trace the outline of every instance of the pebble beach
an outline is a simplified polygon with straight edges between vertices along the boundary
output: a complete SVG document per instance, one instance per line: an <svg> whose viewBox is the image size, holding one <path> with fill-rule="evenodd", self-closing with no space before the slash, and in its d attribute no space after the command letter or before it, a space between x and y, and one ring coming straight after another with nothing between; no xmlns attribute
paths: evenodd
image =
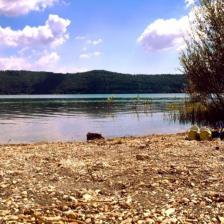
<svg viewBox="0 0 224 224"><path fill-rule="evenodd" d="M175 135L154 135L143 137L134 137L120 138L87 142L67 142L7 145L0 145L0 223L36 223L111 224L115 223L130 224L145 224L198 223L224 223L224 142L220 140L206 141L186 141L186 134L177 134Z"/></svg>

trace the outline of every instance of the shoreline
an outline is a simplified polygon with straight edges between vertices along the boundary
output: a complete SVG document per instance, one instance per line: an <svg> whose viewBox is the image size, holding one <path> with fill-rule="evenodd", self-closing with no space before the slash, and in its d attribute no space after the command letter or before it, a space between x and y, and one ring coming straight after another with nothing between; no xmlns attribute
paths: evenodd
<svg viewBox="0 0 224 224"><path fill-rule="evenodd" d="M48 145L55 144L72 144L87 143L100 142L98 141L104 142L123 139L128 139L141 138L145 138L155 136L159 137L160 136L165 136L182 135L186 135L187 132L185 131L183 132L174 133L166 134L153 134L134 136L129 136L111 137L106 137L103 139L101 139L89 141L87 139L79 140L68 140L62 141L64 140L46 141L29 142L13 143L0 143L0 147L3 146L28 146L35 145L50 144Z"/></svg>
<svg viewBox="0 0 224 224"><path fill-rule="evenodd" d="M15 223L74 223L78 224L93 223L165 223L223 223L224 211L224 180L223 176L224 156L224 141L206 141L202 142L185 140L186 133L165 135L153 135L141 137L127 137L88 142L65 142L6 145L0 145L0 221L7 223L11 221Z"/></svg>

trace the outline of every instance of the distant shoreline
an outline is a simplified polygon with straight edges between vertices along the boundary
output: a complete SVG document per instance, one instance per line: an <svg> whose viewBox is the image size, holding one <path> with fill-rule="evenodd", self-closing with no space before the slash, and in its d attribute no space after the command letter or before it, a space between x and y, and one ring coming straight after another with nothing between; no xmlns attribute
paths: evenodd
<svg viewBox="0 0 224 224"><path fill-rule="evenodd" d="M7 98L11 96L14 97L30 97L28 96L34 97L38 97L42 96L48 98L46 97L50 97L55 96L55 99L58 95L58 97L69 96L103 96L101 95L110 96L115 96L119 95L123 96L128 95L140 96L153 95L165 95L172 94L170 95L181 94L186 94L187 96L187 93L183 92L178 93L172 92L168 93L96 93L91 94L87 93L88 94L83 93L79 94L77 93L71 94L67 93L69 94L0 94L0 97L5 97Z"/></svg>
<svg viewBox="0 0 224 224"><path fill-rule="evenodd" d="M0 94L0 96L11 96L9 95L14 96L44 96L42 95L50 96L55 95L55 96L72 95L129 95L130 94L135 95L139 95L156 94L187 94L187 92L165 92L167 93L161 92L149 92L151 93L147 92L142 93L136 92L132 92L134 93L58 93L44 94L46 93L38 94L26 94L22 93L16 94Z"/></svg>
<svg viewBox="0 0 224 224"><path fill-rule="evenodd" d="M45 72L19 71L0 71L1 82L0 83L0 94L50 94L104 94L108 93L112 94L151 93L181 93L185 91L186 81L185 76L180 74L148 75L133 75L97 70L82 73L70 74L65 74Z"/></svg>

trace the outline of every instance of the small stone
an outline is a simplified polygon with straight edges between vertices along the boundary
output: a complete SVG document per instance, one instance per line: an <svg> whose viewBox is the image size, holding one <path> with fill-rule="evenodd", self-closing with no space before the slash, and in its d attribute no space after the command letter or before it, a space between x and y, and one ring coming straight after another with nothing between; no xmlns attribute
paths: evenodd
<svg viewBox="0 0 224 224"><path fill-rule="evenodd" d="M220 224L224 224L224 217L219 216L218 219L220 223Z"/></svg>
<svg viewBox="0 0 224 224"><path fill-rule="evenodd" d="M190 200L187 198L182 198L182 201L181 202L185 204L188 204Z"/></svg>
<svg viewBox="0 0 224 224"><path fill-rule="evenodd" d="M224 202L224 194L220 193L216 193L215 195L214 193L214 199L213 200L220 203L223 202Z"/></svg>
<svg viewBox="0 0 224 224"><path fill-rule="evenodd" d="M69 196L68 198L70 202L71 201L76 204L78 204L78 200L73 196Z"/></svg>
<svg viewBox="0 0 224 224"><path fill-rule="evenodd" d="M143 214L144 217L146 218L150 216L151 214L151 212L149 211L145 211Z"/></svg>
<svg viewBox="0 0 224 224"><path fill-rule="evenodd" d="M92 219L90 218L89 218L85 220L86 223L89 224L87 223L92 223Z"/></svg>
<svg viewBox="0 0 224 224"><path fill-rule="evenodd" d="M76 219L77 218L77 214L75 212L71 211L67 211L63 213L66 217L72 219Z"/></svg>
<svg viewBox="0 0 224 224"><path fill-rule="evenodd" d="M157 221L160 222L161 222L165 219L164 218L163 216L159 216L158 218L157 216Z"/></svg>
<svg viewBox="0 0 224 224"><path fill-rule="evenodd" d="M156 222L153 220L154 219L149 218L145 219L146 223L149 224L154 224Z"/></svg>
<svg viewBox="0 0 224 224"><path fill-rule="evenodd" d="M21 194L24 196L26 196L27 195L27 191L23 191Z"/></svg>
<svg viewBox="0 0 224 224"><path fill-rule="evenodd" d="M7 216L7 221L18 221L19 219L19 217L15 215L9 215L11 216Z"/></svg>
<svg viewBox="0 0 224 224"><path fill-rule="evenodd" d="M40 218L46 223L48 223L60 221L63 219L59 216L53 217L47 217L45 216Z"/></svg>
<svg viewBox="0 0 224 224"><path fill-rule="evenodd" d="M66 200L70 199L69 198L69 196L67 195L63 195L63 199Z"/></svg>
<svg viewBox="0 0 224 224"><path fill-rule="evenodd" d="M34 214L34 210L30 209L28 209L24 211L23 214L26 215L33 215Z"/></svg>
<svg viewBox="0 0 224 224"><path fill-rule="evenodd" d="M93 196L87 193L83 195L83 199L86 201L91 201L93 198Z"/></svg>
<svg viewBox="0 0 224 224"><path fill-rule="evenodd" d="M148 160L149 158L149 156L145 154L138 154L137 156L136 154L136 159L140 161Z"/></svg>
<svg viewBox="0 0 224 224"><path fill-rule="evenodd" d="M147 147L145 144L141 144L137 147L140 149L143 149Z"/></svg>
<svg viewBox="0 0 224 224"><path fill-rule="evenodd" d="M4 217L5 216L11 213L10 212L9 210L0 210L0 216Z"/></svg>
<svg viewBox="0 0 224 224"><path fill-rule="evenodd" d="M175 208L169 208L169 209L165 211L165 215L167 216L171 216L175 211Z"/></svg>
<svg viewBox="0 0 224 224"><path fill-rule="evenodd" d="M174 224L178 223L178 219L176 218L173 218L169 219L169 221L170 223Z"/></svg>

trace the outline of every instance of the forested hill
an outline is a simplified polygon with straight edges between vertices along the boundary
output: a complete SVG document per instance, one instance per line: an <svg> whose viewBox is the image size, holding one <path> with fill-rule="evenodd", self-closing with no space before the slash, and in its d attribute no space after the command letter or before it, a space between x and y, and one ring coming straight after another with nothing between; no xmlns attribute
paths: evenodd
<svg viewBox="0 0 224 224"><path fill-rule="evenodd" d="M116 73L105 71L96 70L83 73L69 74L63 74L44 72L18 71L0 71L0 94L63 94L90 93L88 94L97 93L175 93L184 92L185 84L185 79L183 75L132 75Z"/></svg>

